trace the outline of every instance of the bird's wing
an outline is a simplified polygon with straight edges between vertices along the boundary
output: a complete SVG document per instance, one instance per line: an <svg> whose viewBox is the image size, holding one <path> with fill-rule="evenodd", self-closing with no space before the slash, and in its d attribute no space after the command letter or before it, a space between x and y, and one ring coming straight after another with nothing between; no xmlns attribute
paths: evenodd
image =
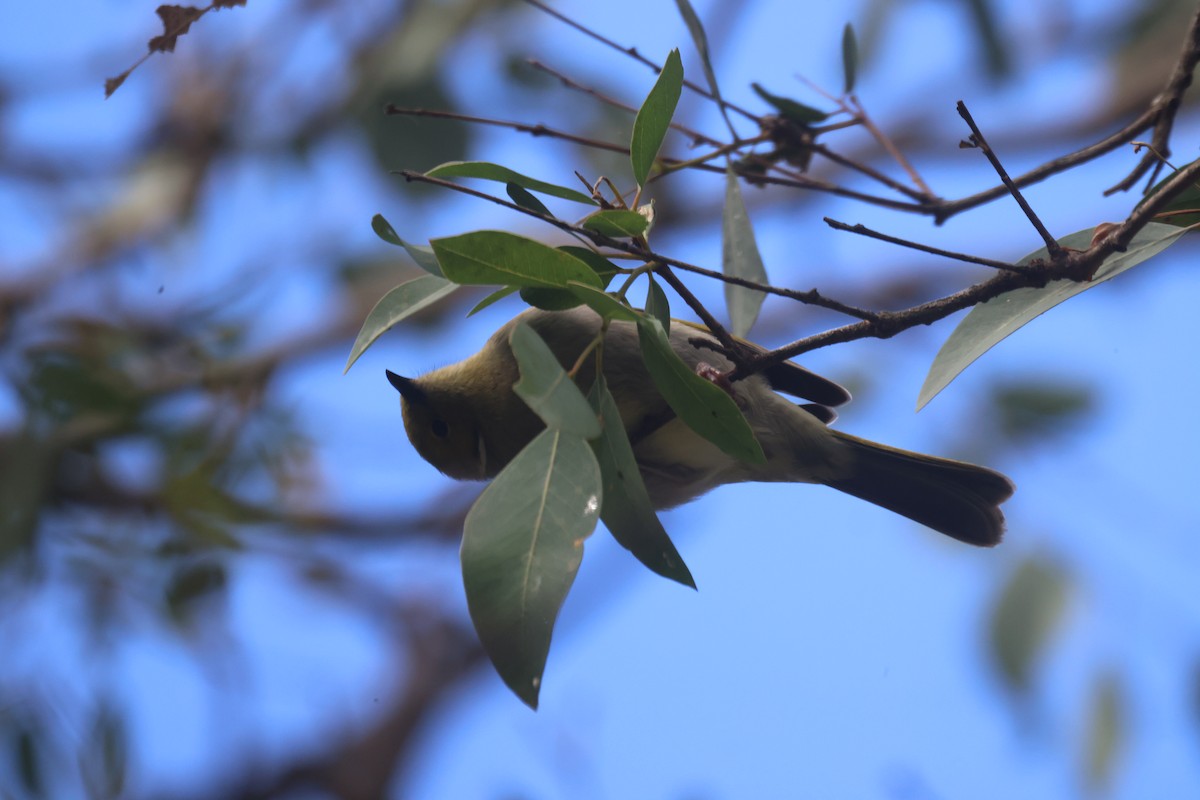
<svg viewBox="0 0 1200 800"><path fill-rule="evenodd" d="M774 390L829 407L841 405L849 401L852 397L847 390L835 382L810 371L791 361L787 361L767 368L762 373ZM673 324L680 324L699 332L709 339L715 341L707 328L697 323L684 320L673 320ZM755 353L767 352L765 347L738 337L737 341Z"/></svg>

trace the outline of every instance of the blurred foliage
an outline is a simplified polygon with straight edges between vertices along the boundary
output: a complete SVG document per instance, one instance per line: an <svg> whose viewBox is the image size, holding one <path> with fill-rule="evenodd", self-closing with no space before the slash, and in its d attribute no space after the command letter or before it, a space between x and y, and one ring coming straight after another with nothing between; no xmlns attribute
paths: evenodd
<svg viewBox="0 0 1200 800"><path fill-rule="evenodd" d="M988 630L990 649L993 661L1005 685L1019 695L1029 691L1044 651L1061 620L1070 588L1066 577L1059 568L1041 559L1030 558L1021 562L1011 574L993 609Z"/></svg>
<svg viewBox="0 0 1200 800"><path fill-rule="evenodd" d="M1026 444L1036 444L1052 437L1065 435L1084 423L1095 409L1094 387L1077 383L1067 383L1054 378L1047 377L1036 381L1007 382L992 388L991 397L994 413L1002 434L1011 441Z"/></svg>
<svg viewBox="0 0 1200 800"><path fill-rule="evenodd" d="M1114 674L1103 674L1095 682L1091 693L1083 772L1085 787L1094 794L1109 787L1112 780L1117 758L1124 743L1127 713L1124 687L1120 678Z"/></svg>
<svg viewBox="0 0 1200 800"><path fill-rule="evenodd" d="M375 94L364 102L360 114L360 123L368 138L369 147L382 172L404 169L426 170L444 162L465 160L468 156L471 128L463 122L384 115L381 111L389 105L406 108L442 110L454 107L452 98L441 85L435 73L420 83L397 82L378 87ZM426 193L437 191L436 187L416 183L412 190Z"/></svg>

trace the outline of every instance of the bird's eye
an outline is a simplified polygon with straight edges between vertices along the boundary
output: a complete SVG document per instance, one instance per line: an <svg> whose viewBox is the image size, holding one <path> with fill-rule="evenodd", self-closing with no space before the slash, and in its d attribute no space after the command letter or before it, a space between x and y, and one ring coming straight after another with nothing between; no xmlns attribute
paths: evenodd
<svg viewBox="0 0 1200 800"><path fill-rule="evenodd" d="M434 436L438 438L446 438L449 431L448 424L444 421L440 419L433 419L430 423L430 429Z"/></svg>

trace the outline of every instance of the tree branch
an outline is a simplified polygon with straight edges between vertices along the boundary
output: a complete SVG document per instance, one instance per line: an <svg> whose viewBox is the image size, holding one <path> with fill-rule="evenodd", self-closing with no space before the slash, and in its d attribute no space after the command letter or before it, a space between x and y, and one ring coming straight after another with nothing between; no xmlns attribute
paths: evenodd
<svg viewBox="0 0 1200 800"><path fill-rule="evenodd" d="M1184 94L1191 85L1196 67L1200 60L1200 6L1193 17L1184 47L1165 88L1153 101L1147 113L1153 117L1154 132L1151 143L1152 147L1142 158L1137 167L1124 179L1106 191L1105 195L1127 190L1135 183L1153 166L1155 171L1151 178L1152 183L1164 161L1170 155L1169 137Z"/></svg>
<svg viewBox="0 0 1200 800"><path fill-rule="evenodd" d="M981 150L1007 189L1043 240L1052 259L1058 262L1062 257L1062 248L1049 232L1007 173L999 159L990 146L964 103L960 100L956 105L958 112L971 129L971 136L968 141L970 145Z"/></svg>

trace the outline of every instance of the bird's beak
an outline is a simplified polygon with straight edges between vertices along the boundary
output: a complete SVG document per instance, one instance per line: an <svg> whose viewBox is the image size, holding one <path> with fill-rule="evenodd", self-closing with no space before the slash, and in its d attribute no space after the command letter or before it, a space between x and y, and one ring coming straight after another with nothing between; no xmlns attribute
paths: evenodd
<svg viewBox="0 0 1200 800"><path fill-rule="evenodd" d="M413 380L394 373L389 370L385 370L388 380L395 389L400 393L403 398L415 403L422 403L425 399L425 394Z"/></svg>

